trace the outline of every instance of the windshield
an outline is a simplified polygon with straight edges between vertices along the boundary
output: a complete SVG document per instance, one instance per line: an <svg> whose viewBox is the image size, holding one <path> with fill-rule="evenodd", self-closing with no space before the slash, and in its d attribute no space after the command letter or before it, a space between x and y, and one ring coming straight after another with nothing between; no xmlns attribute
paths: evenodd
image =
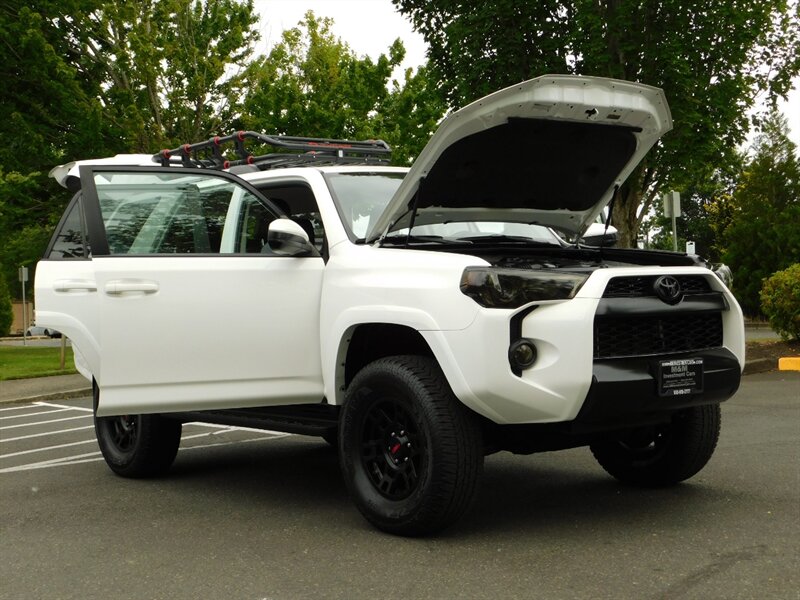
<svg viewBox="0 0 800 600"><path fill-rule="evenodd" d="M403 179L405 172L359 172L355 173L330 173L325 176L335 201L341 219L353 241L364 239L370 226L384 211ZM435 222L435 211L427 213L425 224L414 225L410 241L434 242L485 243L496 241L558 245L562 243L550 228L541 225L489 219L480 211L475 213L475 219L454 219L446 212L441 213L441 222ZM384 240L388 243L407 240L409 231L408 227L398 223L401 228L390 232ZM401 221L410 219L410 214L406 214ZM508 211L511 219L513 211Z"/></svg>
<svg viewBox="0 0 800 600"><path fill-rule="evenodd" d="M340 217L349 235L352 240L363 240L370 224L382 214L402 181L405 173L401 172L360 172L356 173L332 173L325 176L338 209Z"/></svg>

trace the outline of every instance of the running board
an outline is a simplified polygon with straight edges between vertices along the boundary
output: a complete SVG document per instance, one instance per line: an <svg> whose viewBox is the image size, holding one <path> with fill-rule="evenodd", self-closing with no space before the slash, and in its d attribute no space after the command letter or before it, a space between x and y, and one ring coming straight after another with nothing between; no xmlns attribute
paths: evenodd
<svg viewBox="0 0 800 600"><path fill-rule="evenodd" d="M219 410L173 413L161 416L177 419L185 423L195 421L276 431L313 436L335 435L338 428L339 407L325 404L306 405L296 405Z"/></svg>

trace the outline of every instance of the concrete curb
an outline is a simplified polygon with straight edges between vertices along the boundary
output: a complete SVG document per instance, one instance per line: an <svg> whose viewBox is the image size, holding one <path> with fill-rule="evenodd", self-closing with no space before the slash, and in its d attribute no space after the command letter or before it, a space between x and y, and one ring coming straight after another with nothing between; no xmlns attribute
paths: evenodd
<svg viewBox="0 0 800 600"><path fill-rule="evenodd" d="M75 389L23 397L11 398L13 399L0 400L0 404L11 404L40 402L62 400L91 396L92 392L92 388L83 388L81 389Z"/></svg>
<svg viewBox="0 0 800 600"><path fill-rule="evenodd" d="M770 371L775 370L777 366L774 359L768 358L762 358L758 359L754 359L746 362L742 374L745 375Z"/></svg>
<svg viewBox="0 0 800 600"><path fill-rule="evenodd" d="M782 371L800 371L800 357L781 357L778 362L778 369Z"/></svg>

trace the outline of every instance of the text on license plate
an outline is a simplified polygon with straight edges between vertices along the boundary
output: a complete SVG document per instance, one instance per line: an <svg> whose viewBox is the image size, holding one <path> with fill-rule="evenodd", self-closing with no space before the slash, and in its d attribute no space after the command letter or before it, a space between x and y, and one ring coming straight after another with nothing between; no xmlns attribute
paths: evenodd
<svg viewBox="0 0 800 600"><path fill-rule="evenodd" d="M703 391L703 380L704 370L702 358L689 358L685 359L679 359L660 361L658 374L659 396L668 397L686 395Z"/></svg>

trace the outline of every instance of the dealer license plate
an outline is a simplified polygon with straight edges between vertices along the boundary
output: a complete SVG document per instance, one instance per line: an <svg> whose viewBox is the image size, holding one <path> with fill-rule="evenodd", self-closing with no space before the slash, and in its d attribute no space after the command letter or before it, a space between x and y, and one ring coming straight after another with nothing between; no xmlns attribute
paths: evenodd
<svg viewBox="0 0 800 600"><path fill-rule="evenodd" d="M659 395L663 397L670 397L687 395L703 391L703 380L704 370L702 358L688 358L664 361L660 361L658 375Z"/></svg>

